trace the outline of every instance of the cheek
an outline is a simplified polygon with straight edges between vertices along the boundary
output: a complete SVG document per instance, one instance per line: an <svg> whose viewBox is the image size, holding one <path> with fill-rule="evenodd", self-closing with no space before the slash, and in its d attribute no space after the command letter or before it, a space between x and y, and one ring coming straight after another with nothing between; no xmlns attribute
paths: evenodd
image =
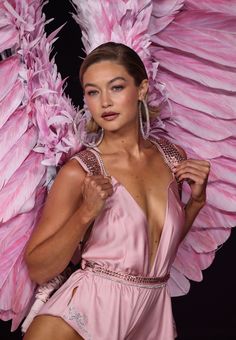
<svg viewBox="0 0 236 340"><path fill-rule="evenodd" d="M127 107L133 107L135 110L138 106L138 96L137 91L132 90L134 91L129 91L125 93L124 94L120 99L120 102Z"/></svg>

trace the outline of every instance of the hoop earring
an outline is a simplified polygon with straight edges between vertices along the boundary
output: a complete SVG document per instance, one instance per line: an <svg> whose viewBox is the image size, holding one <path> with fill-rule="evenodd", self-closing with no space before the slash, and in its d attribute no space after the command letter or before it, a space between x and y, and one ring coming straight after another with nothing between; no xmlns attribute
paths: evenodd
<svg viewBox="0 0 236 340"><path fill-rule="evenodd" d="M85 140L80 137L79 138L82 144L87 147L92 148L96 147L102 142L104 135L104 130L105 129L101 128L101 132L99 137L98 140L95 140L94 136L90 138L91 140L91 142L86 142L86 140ZM97 135L97 132L96 134L94 133L93 135Z"/></svg>
<svg viewBox="0 0 236 340"><path fill-rule="evenodd" d="M78 114L75 118L74 122L74 126L76 133L78 139L79 139L80 143L86 147L92 148L96 147L102 142L104 135L104 130L102 127L98 133L94 132L90 133L87 133L87 131L86 127L88 122L91 118L91 114L87 110L83 109L78 112ZM98 138L98 136L99 132L100 134Z"/></svg>
<svg viewBox="0 0 236 340"><path fill-rule="evenodd" d="M142 135L144 139L147 139L149 137L150 129L150 120L148 106L145 100L140 100L139 103L139 116L140 130ZM145 123L145 127L144 129L144 125L142 117L142 104L144 108L144 111L146 119Z"/></svg>

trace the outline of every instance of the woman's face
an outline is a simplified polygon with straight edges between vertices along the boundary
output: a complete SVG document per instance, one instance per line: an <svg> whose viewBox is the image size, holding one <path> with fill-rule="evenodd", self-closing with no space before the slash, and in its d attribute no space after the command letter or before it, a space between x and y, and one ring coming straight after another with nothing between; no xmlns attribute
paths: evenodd
<svg viewBox="0 0 236 340"><path fill-rule="evenodd" d="M147 91L148 85L147 80L144 80L139 87L136 86L133 77L131 77L123 66L111 61L102 61L89 66L83 77L83 85L85 96L85 101L96 123L107 131L116 131L126 127L126 128L138 122L138 100L144 99Z"/></svg>

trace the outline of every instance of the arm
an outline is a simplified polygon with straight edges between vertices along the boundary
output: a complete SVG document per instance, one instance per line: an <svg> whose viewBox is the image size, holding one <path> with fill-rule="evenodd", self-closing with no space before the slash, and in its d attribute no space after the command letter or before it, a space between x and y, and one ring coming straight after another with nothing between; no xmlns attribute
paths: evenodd
<svg viewBox="0 0 236 340"><path fill-rule="evenodd" d="M112 192L111 185L108 179L101 176L87 176L75 159L67 163L59 172L49 193L40 221L27 246L25 254L25 258L31 279L41 284L49 280L63 271L70 261L73 254L84 235L88 227L103 207L106 199Z"/></svg>
<svg viewBox="0 0 236 340"><path fill-rule="evenodd" d="M191 194L190 198L185 207L185 216L184 233L183 238L187 234L195 219L199 212L205 204L206 200L206 190L207 182L210 170L210 162L203 160L196 160L188 159L175 166L174 171L175 175L179 181L187 181L191 189Z"/></svg>

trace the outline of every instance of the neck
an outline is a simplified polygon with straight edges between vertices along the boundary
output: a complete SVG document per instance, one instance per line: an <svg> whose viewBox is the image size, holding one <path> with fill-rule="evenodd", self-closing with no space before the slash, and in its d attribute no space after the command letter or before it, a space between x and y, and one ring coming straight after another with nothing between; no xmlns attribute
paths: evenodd
<svg viewBox="0 0 236 340"><path fill-rule="evenodd" d="M119 131L113 132L106 131L102 142L99 148L102 153L124 153L130 155L139 155L141 151L146 143L146 142L140 134L138 129L134 129L134 130L127 133Z"/></svg>

